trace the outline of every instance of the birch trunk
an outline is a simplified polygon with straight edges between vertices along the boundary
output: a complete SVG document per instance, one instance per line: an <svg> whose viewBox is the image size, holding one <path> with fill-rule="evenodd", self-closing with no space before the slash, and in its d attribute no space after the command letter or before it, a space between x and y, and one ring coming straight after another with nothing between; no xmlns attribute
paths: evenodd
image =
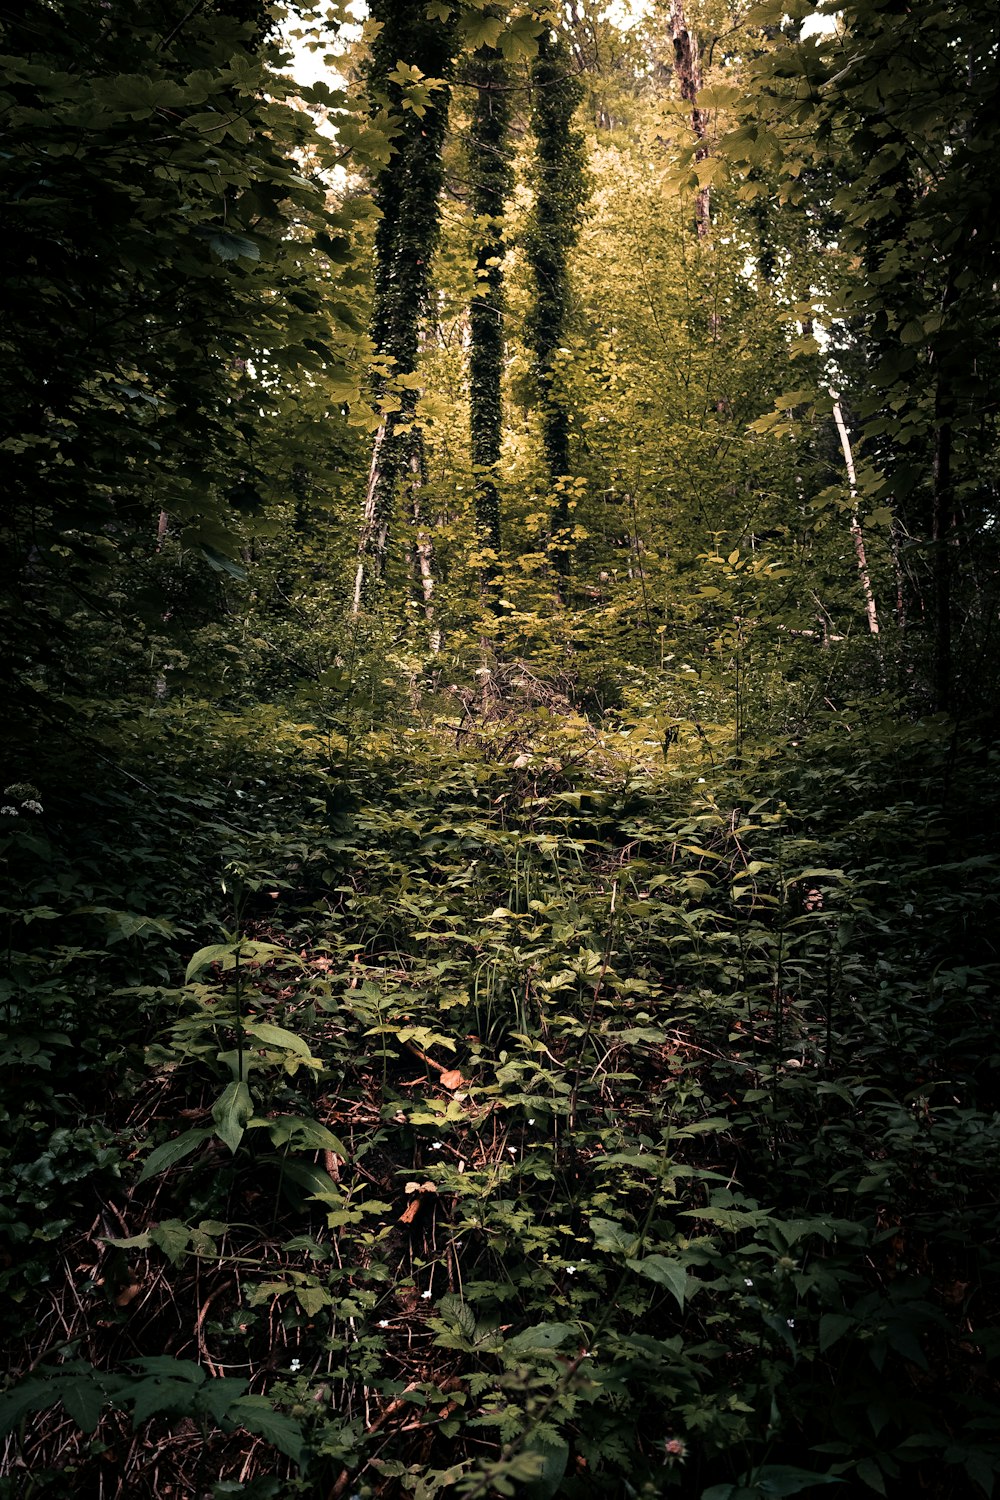
<svg viewBox="0 0 1000 1500"><path fill-rule="evenodd" d="M876 602L867 561L864 537L856 506L857 483L856 472L850 439L838 397L831 391L833 399L833 414L844 457L852 503L850 526L865 605L869 631L874 638L879 636L879 623Z"/></svg>

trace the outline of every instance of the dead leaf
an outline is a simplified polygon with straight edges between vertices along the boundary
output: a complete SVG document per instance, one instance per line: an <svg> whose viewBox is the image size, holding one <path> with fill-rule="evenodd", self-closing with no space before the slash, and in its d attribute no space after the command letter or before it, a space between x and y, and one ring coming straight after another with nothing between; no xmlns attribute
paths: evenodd
<svg viewBox="0 0 1000 1500"><path fill-rule="evenodd" d="M441 1085L447 1089L453 1091L462 1086L465 1081L459 1069L446 1071L441 1073L440 1078Z"/></svg>

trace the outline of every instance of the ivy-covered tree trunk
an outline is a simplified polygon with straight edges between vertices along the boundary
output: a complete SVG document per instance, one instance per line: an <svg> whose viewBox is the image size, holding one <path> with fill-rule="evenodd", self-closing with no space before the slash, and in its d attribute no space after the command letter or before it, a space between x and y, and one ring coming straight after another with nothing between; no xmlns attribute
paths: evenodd
<svg viewBox="0 0 1000 1500"><path fill-rule="evenodd" d="M485 555L480 577L485 585L495 571L496 560L501 544L501 509L496 474L502 439L502 381L505 345L504 323L505 307L503 259L505 249L503 233L505 203L512 181L509 146L510 82L508 65L499 49L485 46L472 56L468 76L476 91L470 133L469 157L471 197L477 241L476 290L470 306L470 429L472 458L475 469L475 509L479 545Z"/></svg>
<svg viewBox="0 0 1000 1500"><path fill-rule="evenodd" d="M671 9L670 28L675 57L675 71L682 99L689 104L691 125L698 142L695 152L695 163L702 161L708 156L706 111L698 106L697 98L702 86L700 51L697 38L688 25L682 0L672 0ZM704 184L697 189L695 209L695 222L698 235L704 237L709 233L711 225L710 210L710 188Z"/></svg>
<svg viewBox="0 0 1000 1500"><path fill-rule="evenodd" d="M532 127L536 142L535 203L525 249L533 276L535 297L527 328L528 341L534 356L534 372L542 413L544 452L550 476L557 489L552 531L552 548L558 574L564 579L569 573L569 493L564 483L570 472L569 412L557 385L555 363L567 329L570 295L567 255L577 240L582 207L586 194L585 159L582 135L572 123L584 90L571 72L568 49L558 32L542 34L532 69Z"/></svg>
<svg viewBox="0 0 1000 1500"><path fill-rule="evenodd" d="M368 601L385 568L396 495L401 481L410 473L417 389L412 377L417 363L420 327L430 287L430 266L439 231L439 198L442 179L441 153L448 117L455 24L405 0L372 0L369 17L382 26L372 46L369 80L373 111L388 106L395 121L392 158L379 177L374 197L380 216L375 239L374 291L371 330L379 361L373 395L384 411L374 439L360 536L353 604L355 614Z"/></svg>

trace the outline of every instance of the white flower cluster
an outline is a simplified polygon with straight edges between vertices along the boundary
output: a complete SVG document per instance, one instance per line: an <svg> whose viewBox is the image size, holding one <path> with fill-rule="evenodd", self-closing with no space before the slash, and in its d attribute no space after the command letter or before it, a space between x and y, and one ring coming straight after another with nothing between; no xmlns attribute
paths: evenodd
<svg viewBox="0 0 1000 1500"><path fill-rule="evenodd" d="M15 783L4 788L3 797L12 799L0 807L0 816L16 817L21 813L27 812L39 816L44 810L39 798L38 790L33 785L25 783Z"/></svg>

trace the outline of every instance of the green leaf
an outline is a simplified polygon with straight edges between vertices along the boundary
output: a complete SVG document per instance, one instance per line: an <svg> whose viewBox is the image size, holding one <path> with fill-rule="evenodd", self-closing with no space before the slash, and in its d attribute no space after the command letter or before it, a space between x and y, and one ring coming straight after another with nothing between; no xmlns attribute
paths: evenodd
<svg viewBox="0 0 1000 1500"><path fill-rule="evenodd" d="M146 1160L139 1178L139 1184L168 1169L187 1156L215 1133L210 1128L197 1128L188 1131L155 1149Z"/></svg>
<svg viewBox="0 0 1000 1500"><path fill-rule="evenodd" d="M205 543L200 543L200 550L203 556L213 571L226 574L241 581L247 578L247 569L235 560Z"/></svg>
<svg viewBox="0 0 1000 1500"><path fill-rule="evenodd" d="M247 1379L232 1377L214 1377L206 1380L198 1391L195 1404L196 1410L207 1412L215 1422L221 1425L228 1413L234 1401L238 1399L246 1392Z"/></svg>
<svg viewBox="0 0 1000 1500"><path fill-rule="evenodd" d="M280 1026L262 1022L247 1022L244 1028L245 1032L263 1042L268 1046L280 1050L290 1051L308 1059L312 1056L310 1047L302 1038Z"/></svg>
<svg viewBox="0 0 1000 1500"><path fill-rule="evenodd" d="M34 1379L12 1389L0 1396L0 1437L5 1437L16 1428L24 1415L30 1411L44 1409L53 1405L59 1398L59 1393L52 1380Z"/></svg>
<svg viewBox="0 0 1000 1500"><path fill-rule="evenodd" d="M264 1439L289 1457L298 1465L302 1465L304 1449L304 1439L300 1425L291 1418L275 1411L267 1397L256 1395L246 1395L233 1402L228 1411L227 1421L240 1426Z"/></svg>
<svg viewBox="0 0 1000 1500"><path fill-rule="evenodd" d="M66 1411L84 1433L93 1433L98 1427L102 1410L110 1398L101 1386L96 1371L91 1375L82 1375L60 1382L59 1396Z"/></svg>
<svg viewBox="0 0 1000 1500"><path fill-rule="evenodd" d="M209 240L210 247L216 256L224 262L238 260L243 258L253 261L260 260L260 249L253 241L242 235L224 231L213 233Z"/></svg>
<svg viewBox="0 0 1000 1500"><path fill-rule="evenodd" d="M137 1235L116 1238L112 1237L103 1237L103 1242L118 1248L130 1249L134 1248L144 1250L149 1248L152 1242L150 1231L145 1231Z"/></svg>
<svg viewBox="0 0 1000 1500"><path fill-rule="evenodd" d="M205 968L218 963L225 972L235 969L237 963L261 963L277 958L288 960L301 967L302 961L297 954L278 945L242 940L237 942L209 945L197 951L189 963L185 975L185 983L189 984Z"/></svg>
<svg viewBox="0 0 1000 1500"><path fill-rule="evenodd" d="M252 1099L245 1080L230 1082L213 1107L212 1114L216 1123L215 1134L235 1153L241 1141L253 1110Z"/></svg>
<svg viewBox="0 0 1000 1500"><path fill-rule="evenodd" d="M349 1153L341 1140L326 1127L317 1121L297 1116L282 1116L275 1120L267 1122L272 1142L275 1146L290 1144L294 1149L331 1151L346 1161Z"/></svg>
<svg viewBox="0 0 1000 1500"><path fill-rule="evenodd" d="M637 1236L634 1230L630 1230L618 1221L592 1215L589 1222L596 1247L604 1251L626 1255L630 1254L636 1246Z"/></svg>
<svg viewBox="0 0 1000 1500"><path fill-rule="evenodd" d="M496 48L504 24L499 18L487 16L467 16L462 23L462 36L465 43L472 51L483 47Z"/></svg>
<svg viewBox="0 0 1000 1500"><path fill-rule="evenodd" d="M151 1377L135 1386L132 1395L132 1415L133 1429L137 1430L141 1424L153 1416L168 1413L186 1416L194 1411L196 1387L187 1379L162 1379L158 1377Z"/></svg>
<svg viewBox="0 0 1000 1500"><path fill-rule="evenodd" d="M553 1351L558 1348L570 1338L579 1338L579 1331L575 1325L554 1322L550 1323L546 1322L533 1326L505 1342L504 1347L504 1354L512 1353L517 1356Z"/></svg>
<svg viewBox="0 0 1000 1500"><path fill-rule="evenodd" d="M563 1439L536 1440L525 1451L529 1454L540 1456L542 1462L538 1476L525 1485L526 1494L533 1500L548 1500L557 1494L564 1479L569 1459L569 1446Z"/></svg>
<svg viewBox="0 0 1000 1500"><path fill-rule="evenodd" d="M749 1487L755 1487L752 1492L758 1493L763 1497L782 1497L800 1494L816 1486L844 1483L839 1477L828 1474L817 1474L793 1466L768 1464L743 1477L741 1483Z"/></svg>
<svg viewBox="0 0 1000 1500"><path fill-rule="evenodd" d="M209 945L197 951L189 962L185 974L185 984L189 984L203 969L217 963L226 967L233 967L235 950L239 946L231 943Z"/></svg>
<svg viewBox="0 0 1000 1500"><path fill-rule="evenodd" d="M164 1355L146 1357L128 1362L143 1375L185 1380L194 1385L200 1385L207 1379L204 1369L195 1362Z"/></svg>
<svg viewBox="0 0 1000 1500"><path fill-rule="evenodd" d="M829 1349L855 1325L855 1319L842 1314L827 1313L821 1317L819 1325L819 1348L821 1353L825 1353Z"/></svg>
<svg viewBox="0 0 1000 1500"><path fill-rule="evenodd" d="M659 1254L653 1254L641 1259L629 1259L626 1263L630 1269L667 1288L677 1300L679 1307L683 1309L689 1286L689 1277L682 1264Z"/></svg>
<svg viewBox="0 0 1000 1500"><path fill-rule="evenodd" d="M160 1248L174 1266L179 1265L183 1259L191 1242L192 1234L187 1225L177 1219L162 1221L150 1230L150 1241Z"/></svg>
<svg viewBox="0 0 1000 1500"><path fill-rule="evenodd" d="M859 1478L871 1489L877 1493L884 1496L886 1492L884 1476L878 1464L871 1459L863 1459L857 1464L856 1471Z"/></svg>
<svg viewBox="0 0 1000 1500"><path fill-rule="evenodd" d="M311 1284L304 1284L295 1286L295 1295L299 1304L307 1315L311 1317L319 1313L324 1306L332 1305L333 1299L332 1295L326 1288Z"/></svg>
<svg viewBox="0 0 1000 1500"><path fill-rule="evenodd" d="M524 59L529 60L535 57L538 51L538 39L544 28L542 24L533 20L529 17L522 16L513 21L499 36L499 47L505 59L512 64Z"/></svg>

